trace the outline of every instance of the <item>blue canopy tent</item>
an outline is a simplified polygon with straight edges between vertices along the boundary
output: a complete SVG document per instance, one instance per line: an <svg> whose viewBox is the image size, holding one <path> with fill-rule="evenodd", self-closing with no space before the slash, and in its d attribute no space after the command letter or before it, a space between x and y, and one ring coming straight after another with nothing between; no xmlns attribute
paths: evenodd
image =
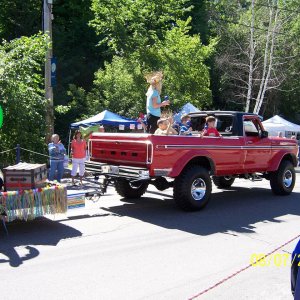
<svg viewBox="0 0 300 300"><path fill-rule="evenodd" d="M194 112L199 112L200 110L193 105L194 104L188 103L184 105L179 111L179 112L174 115L174 121L177 123L181 123L181 116L185 114L188 114Z"/></svg>
<svg viewBox="0 0 300 300"><path fill-rule="evenodd" d="M107 110L104 110L104 111L94 116L84 120L77 122L71 124L71 129L77 129L81 126L85 126L85 127L97 125L109 125L116 126L120 125L129 126L132 124L137 125L140 123L137 121L132 119L126 118L114 113Z"/></svg>
<svg viewBox="0 0 300 300"><path fill-rule="evenodd" d="M84 120L77 122L71 124L70 127L69 137L68 154L69 156L70 148L71 130L74 129L78 129L81 127L86 127L98 125L106 125L117 126L121 125L128 126L132 125L132 124L136 126L141 123L137 121L132 119L126 118L114 113L107 110L104 110L104 111L94 116Z"/></svg>

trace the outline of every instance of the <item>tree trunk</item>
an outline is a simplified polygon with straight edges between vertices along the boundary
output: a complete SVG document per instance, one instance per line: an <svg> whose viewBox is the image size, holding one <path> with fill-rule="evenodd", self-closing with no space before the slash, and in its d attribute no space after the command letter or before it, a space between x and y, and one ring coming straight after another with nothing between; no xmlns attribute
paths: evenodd
<svg viewBox="0 0 300 300"><path fill-rule="evenodd" d="M273 28L272 32L271 49L270 47L269 61L268 72L265 80L263 89L260 100L257 107L256 113L259 114L261 107L263 103L264 97L268 84L268 83L273 66L273 56L274 48L276 33L277 23L279 10L277 7L275 15Z"/></svg>
<svg viewBox="0 0 300 300"><path fill-rule="evenodd" d="M264 86L266 73L267 69L268 60L269 54L268 56L269 48L269 43L271 32L273 16L273 5L269 13L269 24L268 29L265 46L264 57L263 73L262 76L259 91L256 100L256 102L255 107L253 112L256 113L260 100L261 102L261 97Z"/></svg>
<svg viewBox="0 0 300 300"><path fill-rule="evenodd" d="M251 9L251 19L250 36L250 40L249 59L249 69L248 84L248 88L246 102L246 106L245 111L248 112L249 112L252 94L253 74L253 60L255 55L254 42L254 32L255 12L254 10L255 0L252 0Z"/></svg>

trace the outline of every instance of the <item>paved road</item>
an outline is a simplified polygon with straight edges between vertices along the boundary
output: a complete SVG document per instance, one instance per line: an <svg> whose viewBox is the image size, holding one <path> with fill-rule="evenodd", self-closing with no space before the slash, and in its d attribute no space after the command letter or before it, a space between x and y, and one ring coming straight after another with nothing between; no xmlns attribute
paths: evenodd
<svg viewBox="0 0 300 300"><path fill-rule="evenodd" d="M143 299L189 299L221 281L225 278L249 265L251 254L258 253L268 253L300 234L300 174L297 174L298 183L294 193L288 197L276 197L272 195L267 181L253 183L249 181L237 180L232 189L225 191L214 189L213 198L205 210L195 213L185 213L176 209L171 198L171 191L164 192L165 196L148 193L140 200L132 203L123 200L111 189L98 203L90 203L83 209L74 210L65 216L9 225L10 236L6 238L1 232L0 241L0 261L1 299ZM253 300L272 299L292 299L290 289L289 266L275 266L273 259L268 267L250 267L195 299L249 299ZM296 239L276 252L282 258L291 252L296 243Z"/></svg>

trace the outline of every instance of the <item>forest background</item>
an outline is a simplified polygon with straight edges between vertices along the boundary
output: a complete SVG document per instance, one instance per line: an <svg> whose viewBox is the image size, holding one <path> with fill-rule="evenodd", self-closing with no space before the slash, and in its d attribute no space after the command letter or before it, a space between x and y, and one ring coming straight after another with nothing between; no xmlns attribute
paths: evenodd
<svg viewBox="0 0 300 300"><path fill-rule="evenodd" d="M145 113L146 72L160 70L164 71L163 95L169 95L173 112L189 101L200 109L239 110L260 113L265 119L277 113L299 124L300 102L299 74L300 70L300 0L210 0L53 0L53 52L57 60L57 83L54 90L55 130L65 143L70 123L90 116L107 109L127 117L137 118L140 112ZM50 44L48 37L42 33L42 22L43 0L2 0L0 14L0 103L4 112L4 123L0 130L1 140L1 149L11 149L18 143L31 150L46 153L45 140L45 118L47 103L44 94L43 66L46 52ZM14 154L0 156L0 162L13 159ZM28 160L38 160L33 154L26 154Z"/></svg>

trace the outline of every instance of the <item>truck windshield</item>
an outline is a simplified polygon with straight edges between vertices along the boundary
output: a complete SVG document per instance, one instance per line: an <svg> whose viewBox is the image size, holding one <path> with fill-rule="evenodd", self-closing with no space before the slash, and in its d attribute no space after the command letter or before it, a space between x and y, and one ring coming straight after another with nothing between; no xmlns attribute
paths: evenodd
<svg viewBox="0 0 300 300"><path fill-rule="evenodd" d="M233 133L233 117L228 115L219 115L221 116L216 116L216 121L217 119L216 126L217 130L223 135L221 136L231 136Z"/></svg>
<svg viewBox="0 0 300 300"><path fill-rule="evenodd" d="M231 115L215 115L216 121L216 128L220 133L223 136L232 136L233 134L233 116ZM192 127L194 131L198 131L200 132L204 130L206 125L206 119L207 115L202 115L204 116L200 116L192 117L191 120Z"/></svg>

